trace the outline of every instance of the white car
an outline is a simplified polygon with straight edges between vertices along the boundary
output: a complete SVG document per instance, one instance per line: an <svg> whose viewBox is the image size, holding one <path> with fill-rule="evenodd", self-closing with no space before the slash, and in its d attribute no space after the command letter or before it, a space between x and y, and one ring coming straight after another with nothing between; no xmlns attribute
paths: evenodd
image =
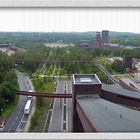
<svg viewBox="0 0 140 140"><path fill-rule="evenodd" d="M29 99L32 99L32 96L28 96ZM34 92L32 90L28 90L30 92Z"/></svg>

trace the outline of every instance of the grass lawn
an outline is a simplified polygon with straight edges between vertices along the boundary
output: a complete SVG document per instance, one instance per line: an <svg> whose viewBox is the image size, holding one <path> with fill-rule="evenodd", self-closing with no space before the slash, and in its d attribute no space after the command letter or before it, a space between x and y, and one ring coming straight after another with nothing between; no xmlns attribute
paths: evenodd
<svg viewBox="0 0 140 140"><path fill-rule="evenodd" d="M29 132L43 132L44 130L44 126L46 122L46 120L47 114L50 108L50 104L52 100L53 99L47 98L38 97L37 100L36 104L36 108L35 113L31 120L31 126ZM53 82L52 78L45 78L47 77L43 78L35 79L32 81L36 91L41 92L53 92L54 90L54 80Z"/></svg>

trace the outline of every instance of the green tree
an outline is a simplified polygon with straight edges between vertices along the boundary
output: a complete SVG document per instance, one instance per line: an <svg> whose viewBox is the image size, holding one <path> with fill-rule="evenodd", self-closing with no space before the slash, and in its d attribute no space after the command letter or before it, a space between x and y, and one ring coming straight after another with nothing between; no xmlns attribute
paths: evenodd
<svg viewBox="0 0 140 140"><path fill-rule="evenodd" d="M1 83L0 87L0 91L1 97L9 102L9 103L14 102L16 93L16 86L7 81L5 81Z"/></svg>
<svg viewBox="0 0 140 140"><path fill-rule="evenodd" d="M112 65L112 69L117 72L122 73L126 72L125 71L125 68L123 62L117 59L116 61L115 59Z"/></svg>
<svg viewBox="0 0 140 140"><path fill-rule="evenodd" d="M1 113L1 112L4 108L6 100L5 99L0 97L0 115Z"/></svg>

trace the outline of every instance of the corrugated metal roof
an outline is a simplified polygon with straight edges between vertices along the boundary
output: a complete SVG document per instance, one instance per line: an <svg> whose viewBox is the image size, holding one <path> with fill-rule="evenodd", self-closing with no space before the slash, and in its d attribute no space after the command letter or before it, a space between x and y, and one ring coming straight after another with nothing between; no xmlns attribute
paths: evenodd
<svg viewBox="0 0 140 140"><path fill-rule="evenodd" d="M77 100L81 108L83 109L87 116L91 123L92 122L97 128L98 129L102 131L100 132L140 132L140 112L138 111L132 110L130 109L114 103L112 103L103 99L102 99L99 97L94 98L94 96L84 97L81 98L78 97Z"/></svg>

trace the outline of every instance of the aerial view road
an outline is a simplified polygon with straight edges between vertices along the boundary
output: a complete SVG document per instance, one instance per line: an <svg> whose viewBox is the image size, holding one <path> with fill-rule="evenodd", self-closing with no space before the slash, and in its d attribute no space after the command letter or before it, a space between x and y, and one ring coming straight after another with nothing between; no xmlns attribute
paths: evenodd
<svg viewBox="0 0 140 140"><path fill-rule="evenodd" d="M24 108L27 101L27 99L28 97L20 95L19 101L17 106L11 115L6 122L6 124L2 131L3 132L16 132L21 131L19 132L23 131L23 130L28 118L28 116L25 116L24 113ZM25 75L27 74L21 73L18 71L16 71L16 73L17 75L20 88L20 90L26 91L30 89L31 88L28 81L28 77Z"/></svg>
<svg viewBox="0 0 140 140"><path fill-rule="evenodd" d="M53 109L52 112L52 116L50 121L49 132L62 132L62 100L64 99L54 99ZM60 93L64 93L64 81L58 81L57 84L56 93L54 94Z"/></svg>
<svg viewBox="0 0 140 140"><path fill-rule="evenodd" d="M70 99L66 99L66 123L67 125L66 132L72 132L72 99L68 98ZM72 93L72 88L71 90L72 85L71 87L71 81L66 81L66 93Z"/></svg>
<svg viewBox="0 0 140 140"><path fill-rule="evenodd" d="M71 130L71 124L68 123L71 123L71 108L72 110L71 105L72 105L71 103L71 99L54 99L54 101L51 119L50 120L49 132L70 132ZM54 94L61 93L65 93L63 94L70 93L71 93L70 81L62 81L58 80L57 84L56 93Z"/></svg>

